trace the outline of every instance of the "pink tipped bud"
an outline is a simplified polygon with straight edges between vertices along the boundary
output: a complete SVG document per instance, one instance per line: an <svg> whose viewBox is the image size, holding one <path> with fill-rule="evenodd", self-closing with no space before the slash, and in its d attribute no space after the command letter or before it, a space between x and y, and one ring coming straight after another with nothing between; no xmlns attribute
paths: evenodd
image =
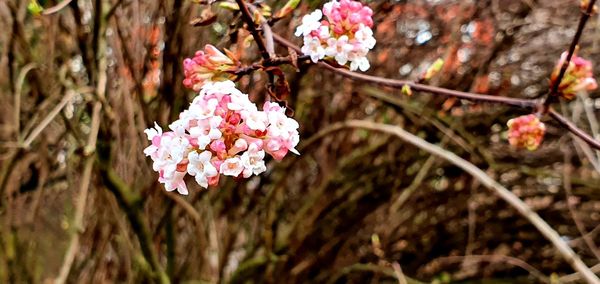
<svg viewBox="0 0 600 284"><path fill-rule="evenodd" d="M578 92L595 90L598 86L596 81L593 77L592 62L576 55L573 55L558 88L558 94L566 99L571 100L576 96ZM560 71L567 58L568 53L564 52L561 57L551 75L550 86L553 87L557 82Z"/></svg>
<svg viewBox="0 0 600 284"><path fill-rule="evenodd" d="M213 46L209 44L204 47L204 51L197 51L193 58L187 58L183 61L183 65L185 78L183 81L185 87L198 91L201 89L205 82L210 81L234 80L236 77L232 72L236 70L240 67L239 61L229 52L223 53Z"/></svg>
<svg viewBox="0 0 600 284"><path fill-rule="evenodd" d="M536 150L542 142L545 132L545 126L536 115L530 114L511 119L508 121L507 126L509 127L508 136L509 143L513 146L519 148L525 148L531 151Z"/></svg>

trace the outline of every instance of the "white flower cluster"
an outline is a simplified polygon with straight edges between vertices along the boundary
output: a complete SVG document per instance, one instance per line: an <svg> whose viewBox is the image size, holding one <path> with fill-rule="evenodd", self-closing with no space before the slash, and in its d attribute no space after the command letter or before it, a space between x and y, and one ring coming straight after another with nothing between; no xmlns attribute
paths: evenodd
<svg viewBox="0 0 600 284"><path fill-rule="evenodd" d="M350 61L350 70L354 71L359 69L364 72L370 68L370 64L367 58L368 52L373 49L376 43L371 27L373 26L372 15L372 10L357 1L347 0L334 0L325 4L322 10L316 10L310 14L303 17L301 25L296 28L295 36L303 36L304 42L301 50L303 54L309 55L311 59L315 63L322 59L327 57L335 59L340 65L345 65ZM327 20L322 20L324 14Z"/></svg>
<svg viewBox="0 0 600 284"><path fill-rule="evenodd" d="M204 188L218 183L220 174L241 178L245 178L262 173L267 169L264 160L266 152L279 161L290 151L299 155L295 148L299 141L298 123L285 115L285 109L274 103L266 102L262 111L258 110L255 104L250 101L247 94L240 92L232 81L208 82L204 84L199 94L193 101L189 108L180 114L180 118L168 126L172 131L164 132L155 122L155 127L144 131L152 143L143 152L153 160L153 169L159 173L159 182L163 183L168 191L178 190L180 194L189 194L184 178L188 174L194 177L196 182Z"/></svg>

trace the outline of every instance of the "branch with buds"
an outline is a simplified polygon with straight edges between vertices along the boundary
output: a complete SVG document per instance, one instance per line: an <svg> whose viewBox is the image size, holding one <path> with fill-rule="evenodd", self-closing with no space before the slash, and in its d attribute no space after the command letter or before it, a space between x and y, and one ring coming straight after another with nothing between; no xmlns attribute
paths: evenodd
<svg viewBox="0 0 600 284"><path fill-rule="evenodd" d="M257 7L242 0L236 0L237 8L256 43L263 59L259 62L244 67L228 49L223 52L211 45L207 45L204 50L196 53L195 57L184 61L185 78L184 85L196 91L200 91L205 83L213 81L236 80L241 76L260 70L270 74L270 86L273 84L274 70L278 70L277 74L286 86L283 72L275 67L286 64L297 66L309 60L328 70L352 79L389 87L400 89L405 93L421 92L478 102L499 104L532 110L535 114L522 116L509 121L509 143L514 146L535 151L542 141L545 131L545 125L539 120L542 114L547 113L558 123L594 148L600 150L600 143L554 110L550 106L559 96L571 100L578 91L597 89L597 84L592 75L592 66L590 62L574 54L586 23L594 9L595 0L585 1L582 5L582 14L577 31L568 51L563 54L551 76L551 90L544 99L526 99L496 96L459 91L422 84L438 72L444 62L437 62L426 72L418 82L390 79L357 73L351 70L367 70L370 65L365 54L376 45L371 28L373 25L371 9L356 1L346 0L327 2L323 8L303 17L302 23L296 30L296 35L304 38L304 45L299 47L280 36L269 31L269 41L273 40L292 51L290 55L284 57L278 56L268 49L256 23L257 19L263 25L267 23L263 16L255 17L250 11L258 12ZM292 1L276 14L278 19L288 14L298 4ZM277 101L286 103L276 94L271 94ZM270 92L275 92L269 87Z"/></svg>

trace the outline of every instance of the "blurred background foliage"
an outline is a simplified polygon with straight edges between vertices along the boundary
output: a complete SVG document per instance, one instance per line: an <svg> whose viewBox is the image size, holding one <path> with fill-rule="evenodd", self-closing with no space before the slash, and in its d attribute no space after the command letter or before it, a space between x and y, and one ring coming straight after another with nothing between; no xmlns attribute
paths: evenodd
<svg viewBox="0 0 600 284"><path fill-rule="evenodd" d="M205 190L193 186L189 197L165 193L142 150L148 144L142 131L156 121L164 128L195 96L183 87L182 60L209 43L234 51L246 65L260 59L248 32L231 11L186 0L75 0L49 16L39 9L58 5L58 0L38 0L39 8L25 0L0 1L0 160L0 283L49 282L60 274L73 236L81 233L66 282L159 282L165 276L175 283L251 282L262 283L335 283L396 282L395 263L412 281L437 282L496 280L508 283L548 281L574 272L527 220L460 169L386 134L357 130L327 131L328 125L349 119L366 119L397 125L476 164L526 202L563 236L589 266L599 263L597 247L586 245L581 235L597 240L600 229L600 155L549 121L546 139L539 151L531 152L510 149L504 133L507 119L524 113L503 106L480 104L417 93L409 97L396 90L354 82L314 66L284 67L292 91L287 100L301 126L301 156L288 156L283 162L269 161L267 173L243 182L224 178L219 187ZM375 12L375 36L379 42L370 56L372 76L416 80L438 57L446 60L442 71L428 83L448 88L510 97L535 98L545 93L553 66L574 35L579 12L578 1L502 0L461 1L441 0L367 1ZM595 94L583 94L575 101L561 104L561 112L590 132L595 131L600 101ZM594 16L585 31L579 55L600 63L600 21ZM299 44L292 34L301 17L324 2L303 0L292 16L275 23L273 31ZM240 79L237 85L257 103L266 100L266 74L257 72ZM92 128L94 102L102 105L96 155L87 155L86 140ZM67 96L73 96L27 148L21 145ZM81 228L76 224L76 206L83 183L90 183ZM191 21L216 16L216 21L200 27L190 25ZM264 1L276 12L286 1ZM88 181L84 173L87 160L93 160ZM287 50L278 46L277 53L285 55Z"/></svg>

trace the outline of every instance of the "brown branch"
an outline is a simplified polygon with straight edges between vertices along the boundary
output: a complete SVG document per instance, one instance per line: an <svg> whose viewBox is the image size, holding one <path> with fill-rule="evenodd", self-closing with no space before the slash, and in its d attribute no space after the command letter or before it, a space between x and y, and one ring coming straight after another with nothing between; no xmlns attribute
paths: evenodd
<svg viewBox="0 0 600 284"><path fill-rule="evenodd" d="M294 58L290 56L282 57L272 57L267 60L262 60L259 62L243 67L242 67L237 70L230 72L231 73L238 76L241 76L249 74L257 70L263 69L266 67L283 65L288 64L297 65L297 62L307 60L309 59L309 56L304 55Z"/></svg>
<svg viewBox="0 0 600 284"><path fill-rule="evenodd" d="M588 5L584 12L583 8L582 10L581 17L574 37L569 48L567 56L561 67L559 74L552 87L551 91L546 98L544 102L544 107L543 111L547 111L549 106L556 98L557 93L561 82L567 70L573 56L576 50L586 24L588 20L594 11L594 7L596 0L591 0Z"/></svg>
<svg viewBox="0 0 600 284"><path fill-rule="evenodd" d="M580 138L585 142L595 149L600 150L600 142L592 137L588 134L579 128L572 122L560 114L556 110L549 108L548 114L561 125L575 135Z"/></svg>
<svg viewBox="0 0 600 284"><path fill-rule="evenodd" d="M406 80L400 80L384 78L363 74L335 67L329 63L321 61L318 65L343 76L353 79L390 87L399 89L405 86L409 86L412 90L430 93L436 95L440 95L475 101L504 104L524 108L534 108L539 104L538 100L514 98L496 96L472 93L453 90L417 83ZM299 47L287 40L277 34L273 34L275 41L301 54L301 51Z"/></svg>
<svg viewBox="0 0 600 284"><path fill-rule="evenodd" d="M55 13L59 11L68 5L73 1L71 0L63 0L63 1L54 6L44 10L42 13L44 15L49 15Z"/></svg>
<svg viewBox="0 0 600 284"><path fill-rule="evenodd" d="M238 5L241 13L242 14L242 18L247 25L249 30L251 33L258 47L262 57L266 60L270 59L270 55L266 45L262 37L257 29L253 19L253 17L246 4L244 0L235 0Z"/></svg>
<svg viewBox="0 0 600 284"><path fill-rule="evenodd" d="M400 80L384 78L363 74L335 67L329 63L321 60L318 65L326 69L352 79L368 82L384 86L400 89L408 85L412 90L430 93L435 95L439 95L475 101L501 104L523 108L536 108L542 103L540 100L524 99L495 96L465 92L453 90L432 86L426 85L405 80ZM548 111L552 118L595 149L600 150L600 142L592 137L573 123L555 111L550 107ZM300 53L300 48L277 34L273 34L275 41Z"/></svg>
<svg viewBox="0 0 600 284"><path fill-rule="evenodd" d="M100 113L102 105L100 102L95 102L92 115L91 130L84 150L85 159L79 194L76 201L76 211L74 219L74 230L60 271L54 283L65 283L67 279L75 258L80 246L80 236L83 232L84 228L83 221L86 207L87 199L95 156L92 154L95 152L99 129L100 121Z"/></svg>

